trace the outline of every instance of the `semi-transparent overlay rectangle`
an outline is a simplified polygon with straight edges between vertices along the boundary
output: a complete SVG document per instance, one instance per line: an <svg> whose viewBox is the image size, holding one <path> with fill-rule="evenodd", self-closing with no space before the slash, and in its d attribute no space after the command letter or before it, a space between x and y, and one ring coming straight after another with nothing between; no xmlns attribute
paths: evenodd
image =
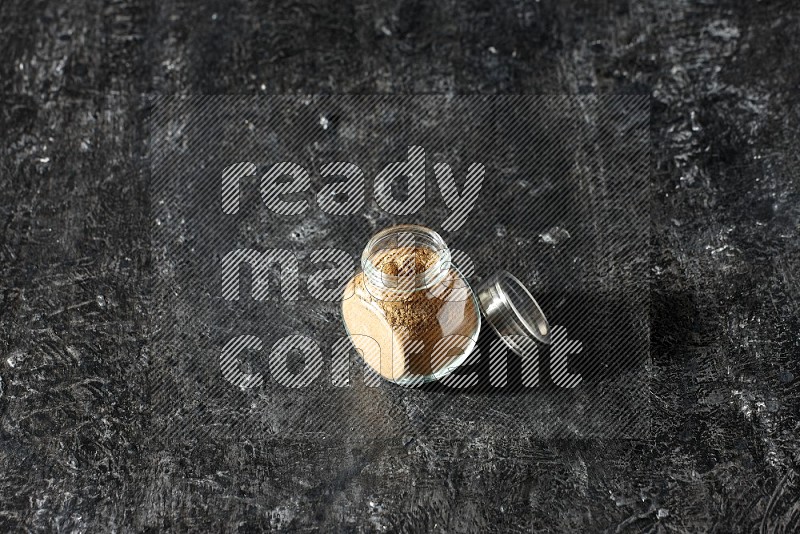
<svg viewBox="0 0 800 534"><path fill-rule="evenodd" d="M539 438L645 437L649 430L649 97L634 95L584 96L424 96L179 96L154 98L151 110L151 176L153 279L150 371L154 423L162 441L299 436L384 438L490 432ZM535 362L492 348L493 334L484 324L475 354L458 373L476 377L461 389L442 384L407 389L381 380L370 373L347 341L336 299L342 282L355 272L366 241L380 229L399 223L419 223L439 231L454 252L454 260L473 286L501 268L514 274L532 291L553 326L554 344L540 348ZM388 190L376 190L376 179L389 164L407 162L411 150L424 150L424 188L398 177ZM237 274L236 299L223 292L223 262L235 255L246 260ZM553 380L553 355L567 362L568 380ZM470 166L479 163L485 171L481 184L466 183ZM291 178L273 180L277 164L292 172Z"/></svg>

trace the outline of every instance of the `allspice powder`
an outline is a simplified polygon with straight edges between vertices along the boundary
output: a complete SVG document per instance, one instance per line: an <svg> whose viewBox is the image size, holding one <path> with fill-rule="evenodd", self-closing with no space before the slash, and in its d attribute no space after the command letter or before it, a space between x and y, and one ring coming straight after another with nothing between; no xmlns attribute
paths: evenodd
<svg viewBox="0 0 800 534"><path fill-rule="evenodd" d="M391 327L397 329L405 329L414 337L428 337L429 333L424 330L435 326L437 312L442 307L442 300L425 295L424 291L411 293L405 296L393 294L390 299L378 300L379 305L383 310ZM438 254L431 250L419 247L406 247L391 249L380 255L373 261L377 269L386 274L394 276L416 276L433 267L439 259Z"/></svg>
<svg viewBox="0 0 800 534"><path fill-rule="evenodd" d="M367 363L381 375L391 380L412 376L426 376L439 370L465 351L471 339L477 335L478 319L472 297L455 300L453 282L459 278L453 270L437 288L419 288L413 291L398 291L389 284L381 287L367 286L368 282L364 273L357 274L349 283L346 293L354 295L342 302L343 318L352 339ZM377 270L402 283L436 266L440 256L434 251L423 247L400 247L381 251L372 258L372 263ZM453 339L446 354L434 354L437 342L443 338L454 334L458 336Z"/></svg>

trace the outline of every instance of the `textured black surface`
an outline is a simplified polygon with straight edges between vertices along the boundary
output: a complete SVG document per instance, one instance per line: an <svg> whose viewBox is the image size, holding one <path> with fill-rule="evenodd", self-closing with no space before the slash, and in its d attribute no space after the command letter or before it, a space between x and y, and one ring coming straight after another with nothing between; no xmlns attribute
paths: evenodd
<svg viewBox="0 0 800 534"><path fill-rule="evenodd" d="M151 115L152 297L150 316L154 319L149 350L150 405L158 436L197 437L208 442L223 434L227 438L310 435L318 439L346 436L392 437L459 434L469 425L484 434L532 435L538 438L641 437L649 428L649 171L650 167L649 98L640 95L584 96L459 96L421 95L256 97L238 96L156 98ZM521 358L492 346L491 327L485 324L473 360L457 372L483 377L471 390L440 388L365 387L363 361L352 348L340 317L341 301L316 299L312 281L321 278L311 254L321 248L334 248L347 258L341 284L347 283L369 238L384 227L415 222L438 230L454 252L454 262L475 288L502 268L516 273L545 308L556 341L525 359L526 369L536 369L537 384L523 387ZM312 193L294 194L307 203L301 214L276 214L263 203L259 178L276 161L291 161L307 170L311 191L322 190L321 162L346 161L357 164L365 176L352 195L364 205L337 216ZM388 162L407 159L408 143L422 147L429 170L420 207L400 216L381 209L375 199L375 177ZM485 176L471 212L454 228L444 224L450 214L431 166L436 160L446 160L460 179L474 161L484 166ZM301 339L319 356L302 366L313 379L303 387L287 388L275 356L275 345L289 336ZM296 267L268 265L263 269L236 264L238 299L223 298L223 259L233 252L277 250ZM223 348L241 336L261 345L237 357L261 383L257 387L235 388L221 373ZM262 168L236 182L239 201L236 214L221 210L223 169L244 160ZM570 339L581 346L569 359L569 369L580 376L580 388L558 388L551 378L553 356ZM332 386L332 369L340 354L351 358L349 387ZM489 359L506 366L506 386L491 387ZM254 299L260 270L267 278L267 292ZM336 118L323 129L319 117Z"/></svg>
<svg viewBox="0 0 800 534"><path fill-rule="evenodd" d="M0 530L253 530L269 527L336 530L443 530L796 531L800 522L798 437L800 328L800 179L798 173L800 7L792 2L651 1L635 3L581 2L305 3L256 3L4 2L0 8L0 262ZM214 446L199 441L162 452L150 444L147 370L149 234L143 93L271 92L649 92L653 97L652 280L653 438L642 442L538 442L478 433L386 442L272 440Z"/></svg>

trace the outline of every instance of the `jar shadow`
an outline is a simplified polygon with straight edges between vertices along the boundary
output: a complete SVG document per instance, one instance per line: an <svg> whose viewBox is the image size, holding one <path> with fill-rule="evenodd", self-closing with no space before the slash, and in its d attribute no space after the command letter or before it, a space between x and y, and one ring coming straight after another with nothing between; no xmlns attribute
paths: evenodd
<svg viewBox="0 0 800 534"><path fill-rule="evenodd" d="M551 345L537 343L535 351L523 358L505 346L494 329L483 321L474 353L449 376L439 380L412 386L414 390L450 395L517 396L535 391L545 393L565 390L563 379L553 370L552 357L556 354L567 355L567 372L574 376L579 375L584 385L623 378L629 374L639 380L643 366L649 362L649 306L646 301L575 292L559 294L538 294L537 299L545 310L555 310L549 319L552 329L553 337Z"/></svg>

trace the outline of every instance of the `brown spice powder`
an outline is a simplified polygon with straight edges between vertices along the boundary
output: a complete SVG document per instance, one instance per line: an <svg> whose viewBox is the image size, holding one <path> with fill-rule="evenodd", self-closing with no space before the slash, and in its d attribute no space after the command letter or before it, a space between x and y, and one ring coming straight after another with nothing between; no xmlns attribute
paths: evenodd
<svg viewBox="0 0 800 534"><path fill-rule="evenodd" d="M452 298L455 285L450 280L460 276L452 270L450 276L430 291L426 289L404 292L385 287L369 289L365 273L357 273L348 286L355 296L343 300L342 311L351 339L369 365L382 376L391 380L412 376L425 376L437 371L468 349L468 336L475 336L479 320L472 298ZM378 270L389 275L399 276L418 275L436 265L440 258L434 250L417 247L400 247L379 252L370 260ZM434 355L434 350L439 340L450 335L463 336L449 344L445 353Z"/></svg>
<svg viewBox="0 0 800 534"><path fill-rule="evenodd" d="M387 320L392 328L407 329L409 336L423 338L427 337L425 330L434 327L438 330L437 312L442 307L442 300L431 296L424 291L406 294L394 294L391 299L381 300L379 304L385 313ZM377 269L384 273L395 276L410 276L420 274L432 267L438 262L439 257L437 253L429 249L418 247L402 247L394 249L389 249L372 261Z"/></svg>
<svg viewBox="0 0 800 534"><path fill-rule="evenodd" d="M377 255L373 262L377 268L386 274L397 276L399 273L417 275L434 266L439 259L439 255L434 251L426 248L418 247L402 247L383 251Z"/></svg>

